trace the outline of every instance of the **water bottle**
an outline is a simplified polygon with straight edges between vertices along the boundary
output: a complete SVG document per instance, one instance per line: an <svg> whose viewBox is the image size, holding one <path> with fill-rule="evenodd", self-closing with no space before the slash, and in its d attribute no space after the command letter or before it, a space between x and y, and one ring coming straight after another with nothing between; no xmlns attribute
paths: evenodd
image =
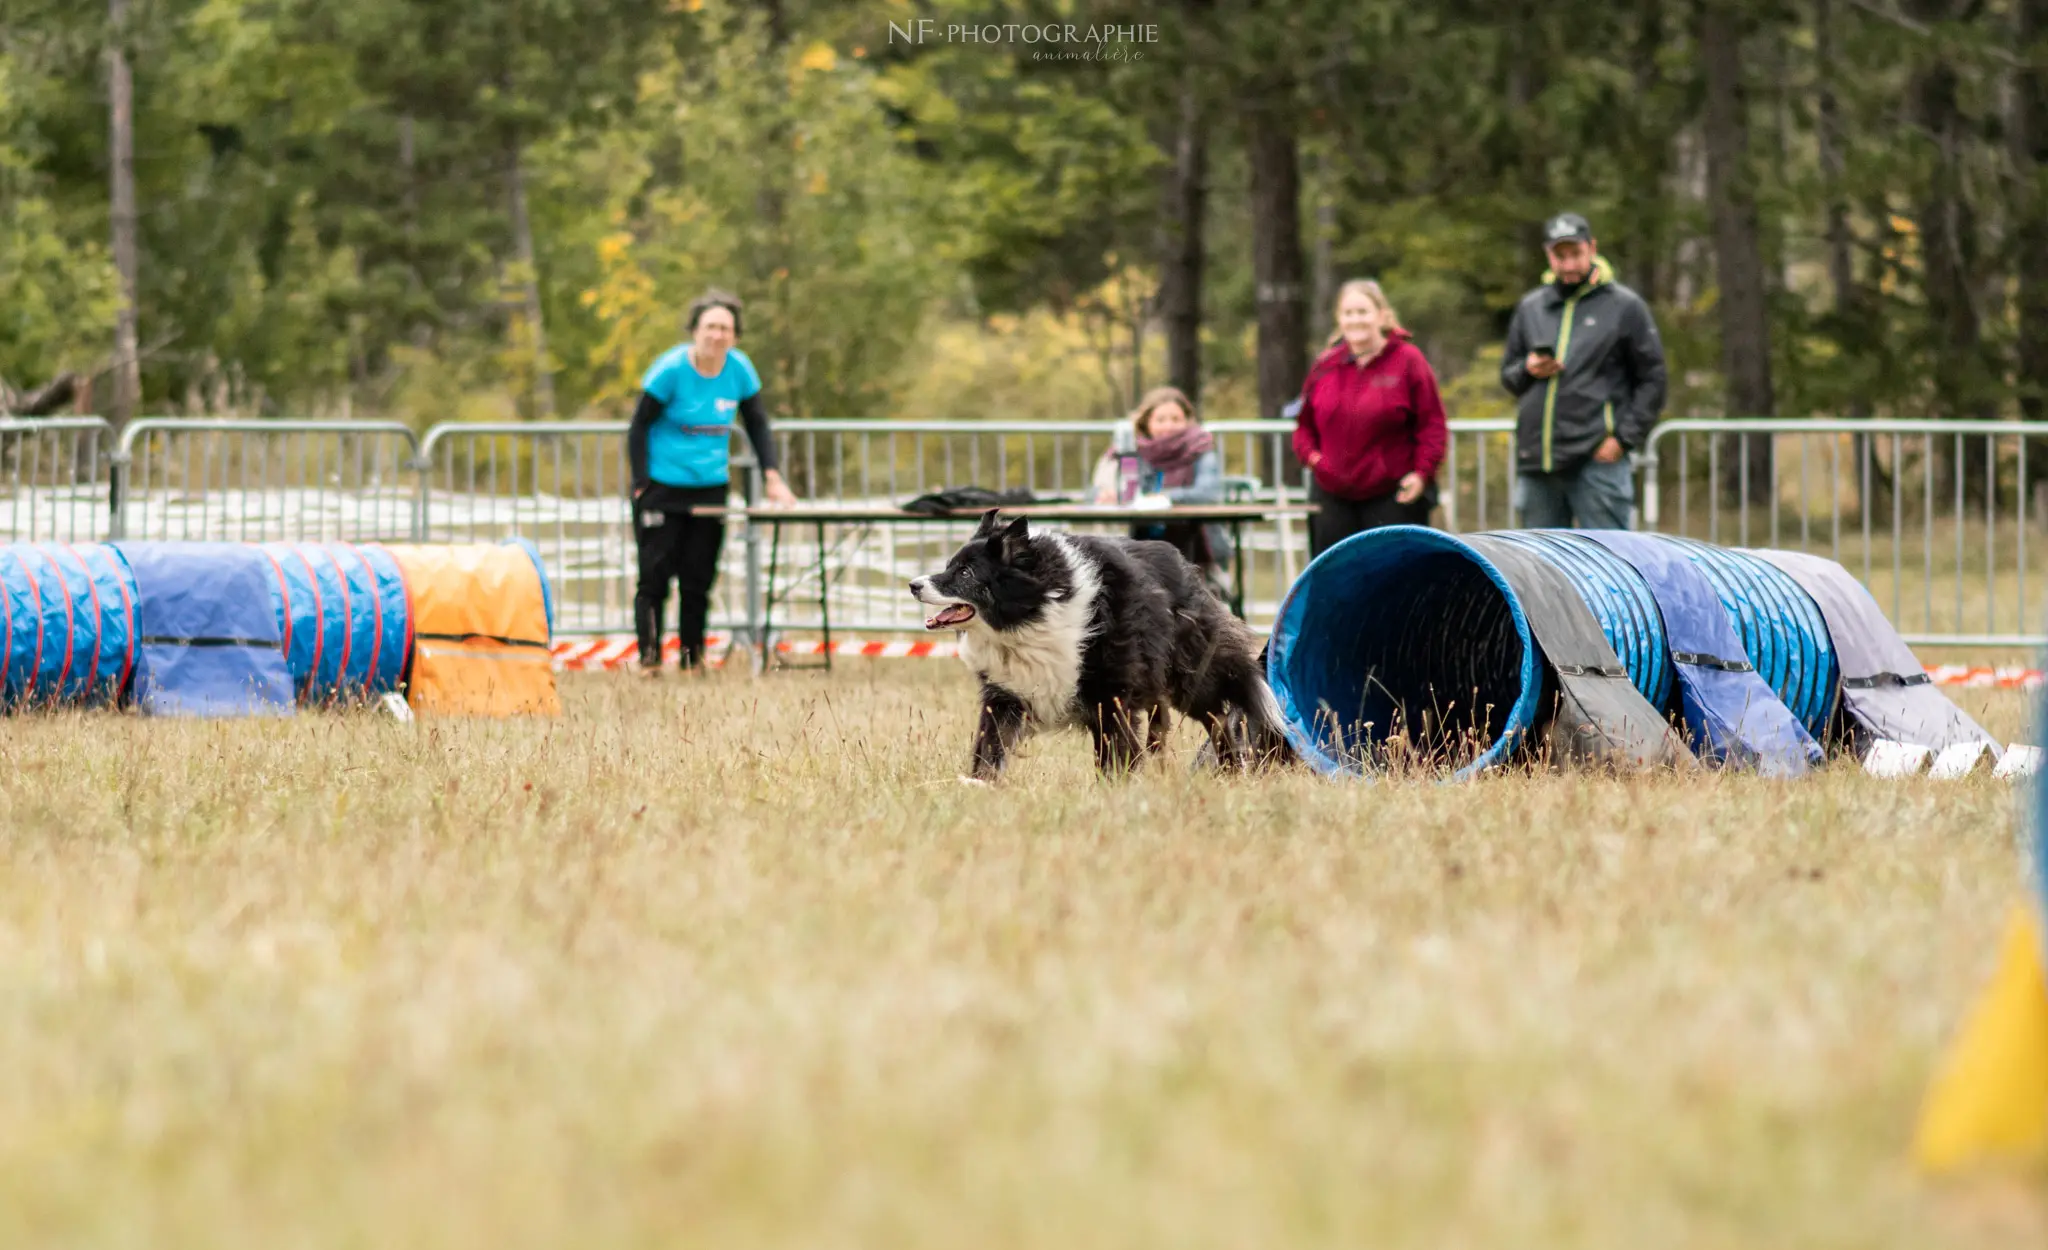
<svg viewBox="0 0 2048 1250"><path fill-rule="evenodd" d="M1120 506L1129 506L1139 494L1140 478L1140 457L1134 453L1124 452L1118 455L1118 486L1117 501Z"/></svg>

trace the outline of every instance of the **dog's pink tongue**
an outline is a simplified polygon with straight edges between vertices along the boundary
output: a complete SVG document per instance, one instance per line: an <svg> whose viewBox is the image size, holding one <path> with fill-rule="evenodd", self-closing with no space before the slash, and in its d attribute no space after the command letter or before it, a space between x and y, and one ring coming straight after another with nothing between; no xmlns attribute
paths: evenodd
<svg viewBox="0 0 2048 1250"><path fill-rule="evenodd" d="M927 619L926 624L927 629L940 629L965 622L974 615L972 608L966 605L956 604L948 606Z"/></svg>

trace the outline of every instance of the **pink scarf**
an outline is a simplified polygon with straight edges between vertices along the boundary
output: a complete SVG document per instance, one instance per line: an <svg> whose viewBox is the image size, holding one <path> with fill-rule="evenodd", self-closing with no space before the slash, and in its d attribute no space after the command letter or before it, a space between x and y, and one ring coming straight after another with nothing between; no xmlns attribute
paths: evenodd
<svg viewBox="0 0 2048 1250"><path fill-rule="evenodd" d="M1169 488L1187 486L1193 484L1196 461L1213 448L1214 440L1210 433L1200 426L1191 424L1174 434L1163 438L1151 438L1140 436L1137 440L1137 450L1143 461L1162 474L1162 485Z"/></svg>

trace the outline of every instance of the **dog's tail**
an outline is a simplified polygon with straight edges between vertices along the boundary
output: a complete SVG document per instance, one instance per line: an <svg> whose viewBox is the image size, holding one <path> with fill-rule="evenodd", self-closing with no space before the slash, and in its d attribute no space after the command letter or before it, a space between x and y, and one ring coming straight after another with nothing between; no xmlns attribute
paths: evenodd
<svg viewBox="0 0 2048 1250"><path fill-rule="evenodd" d="M1285 733L1285 718L1279 703L1260 666L1247 659L1242 665L1234 664L1224 683L1224 696L1241 716L1245 733L1243 742L1254 764L1296 763L1297 756Z"/></svg>
<svg viewBox="0 0 2048 1250"><path fill-rule="evenodd" d="M1297 761L1296 754L1286 735L1284 715L1276 696L1263 674L1254 673L1250 678L1246 714L1252 730L1252 744L1259 760L1272 763L1292 763Z"/></svg>

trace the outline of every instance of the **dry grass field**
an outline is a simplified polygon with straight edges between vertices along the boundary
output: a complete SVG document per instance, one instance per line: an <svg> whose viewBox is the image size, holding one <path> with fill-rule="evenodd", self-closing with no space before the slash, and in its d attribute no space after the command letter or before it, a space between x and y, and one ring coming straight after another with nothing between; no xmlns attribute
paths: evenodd
<svg viewBox="0 0 2048 1250"><path fill-rule="evenodd" d="M128 1247L1053 1246L1998 1247L2048 1243L2048 1189L2014 1179L1932 1187L1906 1167L1906 1142L1930 1065L1982 978L2021 878L2011 788L1995 781L1876 783L1845 767L1814 779L1499 777L1468 786L1190 778L1185 731L1175 766L1116 789L1092 780L1081 738L1039 740L1005 788L959 786L973 697L958 667L884 661L817 676L640 684L602 674L567 678L560 722L395 725L358 715L204 725L76 714L9 722L0 748L0 1245ZM1962 693L1996 733L2020 731L2021 696Z"/></svg>

